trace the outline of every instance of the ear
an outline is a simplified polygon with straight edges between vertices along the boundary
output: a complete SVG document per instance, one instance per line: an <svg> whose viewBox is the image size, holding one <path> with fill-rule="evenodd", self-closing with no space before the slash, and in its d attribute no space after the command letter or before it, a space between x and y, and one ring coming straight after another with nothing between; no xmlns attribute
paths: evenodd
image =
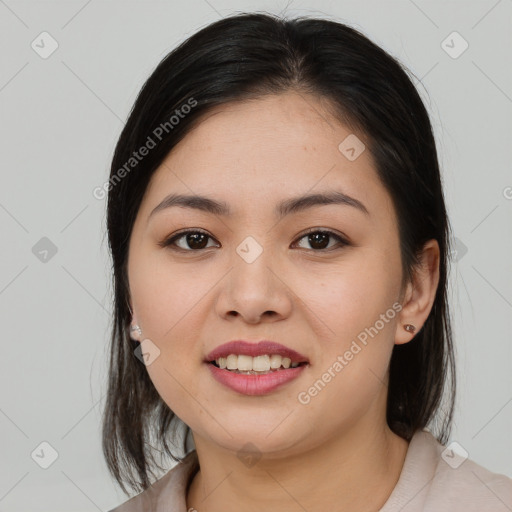
<svg viewBox="0 0 512 512"><path fill-rule="evenodd" d="M140 328L132 331L132 327L138 326L138 322L136 314L133 310L132 303L131 305L131 300L128 300L129 304L129 309L132 314L132 318L130 324L130 336L133 340L140 341L141 341L141 333Z"/></svg>
<svg viewBox="0 0 512 512"><path fill-rule="evenodd" d="M433 305L435 298L439 281L439 270L440 252L437 240L432 239L425 244L419 257L421 263L413 269L413 280L407 284L401 311L395 337L395 344L403 344L411 341L423 326L429 315ZM414 325L416 329L413 333L406 331L404 327L407 323Z"/></svg>

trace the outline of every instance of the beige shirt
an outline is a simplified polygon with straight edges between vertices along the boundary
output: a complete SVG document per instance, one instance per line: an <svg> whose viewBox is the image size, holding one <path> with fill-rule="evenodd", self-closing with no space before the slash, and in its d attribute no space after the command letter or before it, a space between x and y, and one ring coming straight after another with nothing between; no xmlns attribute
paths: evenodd
<svg viewBox="0 0 512 512"><path fill-rule="evenodd" d="M411 439L399 479L388 500L378 512L512 512L512 479L504 475L491 472L469 459L462 458L455 452L442 446L427 429L417 431ZM149 488L109 512L188 512L186 506L186 494L188 485L199 468L196 451L194 450Z"/></svg>

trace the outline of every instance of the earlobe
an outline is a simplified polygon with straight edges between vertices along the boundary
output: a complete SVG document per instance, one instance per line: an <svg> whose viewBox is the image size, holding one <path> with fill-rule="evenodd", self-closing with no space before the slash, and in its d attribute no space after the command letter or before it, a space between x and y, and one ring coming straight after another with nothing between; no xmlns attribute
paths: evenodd
<svg viewBox="0 0 512 512"><path fill-rule="evenodd" d="M138 324L136 316L133 312L131 305L129 300L128 302L128 308L131 314L132 318L130 328L130 338L133 340L141 342L142 332L140 327Z"/></svg>
<svg viewBox="0 0 512 512"><path fill-rule="evenodd" d="M408 332L414 333L416 329L416 327L414 325L410 324L405 324L404 327L404 329Z"/></svg>
<svg viewBox="0 0 512 512"><path fill-rule="evenodd" d="M403 344L413 340L414 336L421 328L427 319L432 308L435 298L439 281L439 246L437 240L432 239L425 244L419 258L420 262L413 272L413 281L408 284L403 307L400 313L400 321L395 336L395 344Z"/></svg>
<svg viewBox="0 0 512 512"><path fill-rule="evenodd" d="M404 322L399 322L396 332L395 337L395 344L399 345L407 343L413 340L416 334L419 329L417 328L415 324Z"/></svg>
<svg viewBox="0 0 512 512"><path fill-rule="evenodd" d="M137 324L132 324L130 327L130 335L132 339L136 341L140 341L141 340L142 332L140 328Z"/></svg>

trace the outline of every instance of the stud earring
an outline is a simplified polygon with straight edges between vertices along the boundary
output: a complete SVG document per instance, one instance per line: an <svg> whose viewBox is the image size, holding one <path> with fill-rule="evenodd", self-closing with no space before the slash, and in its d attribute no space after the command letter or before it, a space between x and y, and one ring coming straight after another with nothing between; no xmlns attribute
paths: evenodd
<svg viewBox="0 0 512 512"><path fill-rule="evenodd" d="M412 333L415 332L416 328L414 325L410 324L405 324L404 327L405 330Z"/></svg>
<svg viewBox="0 0 512 512"><path fill-rule="evenodd" d="M141 334L142 336L142 332L139 326L135 324L135 325L130 326L130 332L132 333L136 332L140 338Z"/></svg>

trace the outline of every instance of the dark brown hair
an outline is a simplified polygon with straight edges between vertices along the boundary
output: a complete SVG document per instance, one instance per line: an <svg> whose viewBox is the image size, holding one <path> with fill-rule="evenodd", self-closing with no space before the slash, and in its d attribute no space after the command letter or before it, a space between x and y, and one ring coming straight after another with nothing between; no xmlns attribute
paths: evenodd
<svg viewBox="0 0 512 512"><path fill-rule="evenodd" d="M109 470L126 494L125 482L137 493L151 485L150 474L157 465L155 450L175 461L183 458L189 429L161 399L150 379L146 368L133 353L139 343L131 340L129 330L131 315L128 305L127 254L132 227L151 176L171 150L213 107L231 102L294 90L328 100L340 122L364 134L379 176L391 196L397 213L404 280L412 277L418 254L429 239L436 239L440 248L440 279L432 310L424 325L411 342L395 346L391 357L386 421L395 433L409 440L417 429L428 426L444 445L450 432L455 396L455 364L447 300L447 277L450 231L443 194L435 142L428 114L405 68L395 59L354 28L334 21L304 17L289 20L269 14L243 13L224 18L207 26L187 39L163 59L142 87L115 148L108 187L107 228L113 263L114 319L111 339L107 397L103 415L103 450ZM132 155L150 140L156 143L145 156L134 163ZM446 405L441 401L447 389Z"/></svg>

